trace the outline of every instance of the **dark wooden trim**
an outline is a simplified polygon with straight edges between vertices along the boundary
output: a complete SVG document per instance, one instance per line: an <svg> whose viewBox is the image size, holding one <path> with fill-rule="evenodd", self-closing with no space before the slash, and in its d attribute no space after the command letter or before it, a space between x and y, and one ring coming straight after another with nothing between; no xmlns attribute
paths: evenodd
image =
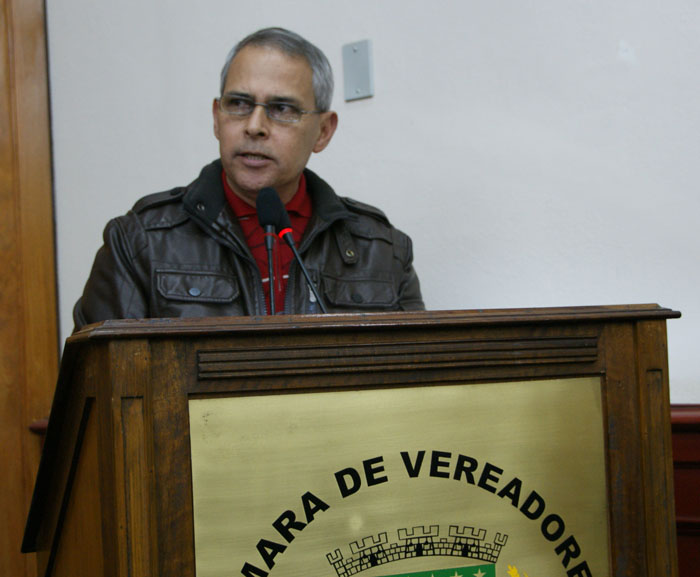
<svg viewBox="0 0 700 577"><path fill-rule="evenodd" d="M586 337L576 336L552 338L515 338L487 339L482 341L466 340L436 340L422 343L402 342L400 336L383 343L368 345L355 344L343 347L342 356L332 343L325 345L273 350L263 347L256 350L244 349L200 351L198 355L198 376L199 380L237 378L264 375L281 375L292 365L308 374L351 373L376 371L379 365L389 370L412 370L414 358L429 352L434 353L432 367L493 367L506 365L594 363L598 358L597 335ZM324 359L320 365L318 359Z"/></svg>
<svg viewBox="0 0 700 577"><path fill-rule="evenodd" d="M671 423L673 431L700 432L700 405L688 404L676 404L671 406Z"/></svg>
<svg viewBox="0 0 700 577"><path fill-rule="evenodd" d="M366 318L374 330L400 326L414 328L431 325L437 322L446 327L521 325L532 323L545 323L550 324L637 320L663 320L680 318L681 313L655 304L639 304L635 305L623 305L514 309L473 310L467 311L430 311L317 315L302 315L251 317L239 317L234 324L229 319L213 317L190 319L130 319L110 320L87 326L69 338L68 343L84 341L82 340L146 337L156 334L162 336L176 334L180 336L224 335L233 332L267 331L278 329L304 332L311 331L341 331L347 329L356 330Z"/></svg>
<svg viewBox="0 0 700 577"><path fill-rule="evenodd" d="M700 517L677 517L677 527L679 535L700 536Z"/></svg>
<svg viewBox="0 0 700 577"><path fill-rule="evenodd" d="M681 577L700 577L700 570L698 552L700 548L700 404L671 405L671 419L673 443L673 459L675 482L676 527L678 545L678 559Z"/></svg>

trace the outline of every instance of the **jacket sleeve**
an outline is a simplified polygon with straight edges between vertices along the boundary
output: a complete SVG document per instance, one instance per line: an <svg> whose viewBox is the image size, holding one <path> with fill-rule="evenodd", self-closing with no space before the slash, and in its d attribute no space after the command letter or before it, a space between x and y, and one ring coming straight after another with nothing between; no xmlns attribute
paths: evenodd
<svg viewBox="0 0 700 577"><path fill-rule="evenodd" d="M399 258L404 264L403 273L399 287L399 306L400 310L408 311L415 310L425 310L425 306L422 297L418 276L413 266L413 258L412 241L408 236L396 231L399 236L400 241L395 243L398 248Z"/></svg>
<svg viewBox="0 0 700 577"><path fill-rule="evenodd" d="M135 318L145 318L149 316L149 306L146 296L148 292L136 269L136 254L139 250L138 240L143 238L143 234L131 230L127 233L127 228L133 228L134 224L128 215L109 221L103 233L104 244L98 251L82 296L75 305L73 313L75 331L88 324L110 319Z"/></svg>

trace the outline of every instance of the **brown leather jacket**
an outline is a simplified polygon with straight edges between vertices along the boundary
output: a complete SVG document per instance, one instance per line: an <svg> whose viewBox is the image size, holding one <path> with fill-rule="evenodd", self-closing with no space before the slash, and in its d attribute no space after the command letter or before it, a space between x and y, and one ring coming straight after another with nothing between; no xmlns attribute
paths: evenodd
<svg viewBox="0 0 700 577"><path fill-rule="evenodd" d="M148 196L138 201L130 212L109 222L104 231L104 245L98 252L83 294L74 307L75 330L87 324L103 320L122 318L230 316L267 314L260 273L225 197L221 182L221 163L217 160L203 169L198 179L188 186ZM419 310L424 308L417 276L412 265L412 245L410 239L392 226L381 211L365 204L337 196L327 183L307 169L304 173L315 210L298 250L329 312ZM320 312L297 263L291 262L284 314Z"/></svg>

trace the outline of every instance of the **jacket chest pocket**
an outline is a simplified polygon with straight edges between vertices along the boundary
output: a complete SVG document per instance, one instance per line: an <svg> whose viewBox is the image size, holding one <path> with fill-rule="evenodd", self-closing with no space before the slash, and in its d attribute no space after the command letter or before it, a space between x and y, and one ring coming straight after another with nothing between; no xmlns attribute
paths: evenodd
<svg viewBox="0 0 700 577"><path fill-rule="evenodd" d="M156 270L155 288L159 296L167 301L186 303L231 303L239 297L240 289L236 278L226 274L202 271Z"/></svg>
<svg viewBox="0 0 700 577"><path fill-rule="evenodd" d="M327 303L332 307L346 310L350 309L361 310L394 310L397 305L397 292L393 281L389 278L384 279L370 278L335 277L322 274L322 291Z"/></svg>

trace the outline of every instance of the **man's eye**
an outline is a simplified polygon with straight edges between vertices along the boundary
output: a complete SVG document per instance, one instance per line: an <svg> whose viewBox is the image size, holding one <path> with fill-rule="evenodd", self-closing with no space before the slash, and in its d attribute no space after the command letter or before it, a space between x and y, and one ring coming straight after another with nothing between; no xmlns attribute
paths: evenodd
<svg viewBox="0 0 700 577"><path fill-rule="evenodd" d="M251 106L251 102L246 99L238 97L228 96L229 97L224 97L223 101L224 109L232 111L245 111L250 110Z"/></svg>
<svg viewBox="0 0 700 577"><path fill-rule="evenodd" d="M294 114L297 110L297 108L290 104L279 102L272 102L268 104L271 113L277 115L283 115Z"/></svg>

